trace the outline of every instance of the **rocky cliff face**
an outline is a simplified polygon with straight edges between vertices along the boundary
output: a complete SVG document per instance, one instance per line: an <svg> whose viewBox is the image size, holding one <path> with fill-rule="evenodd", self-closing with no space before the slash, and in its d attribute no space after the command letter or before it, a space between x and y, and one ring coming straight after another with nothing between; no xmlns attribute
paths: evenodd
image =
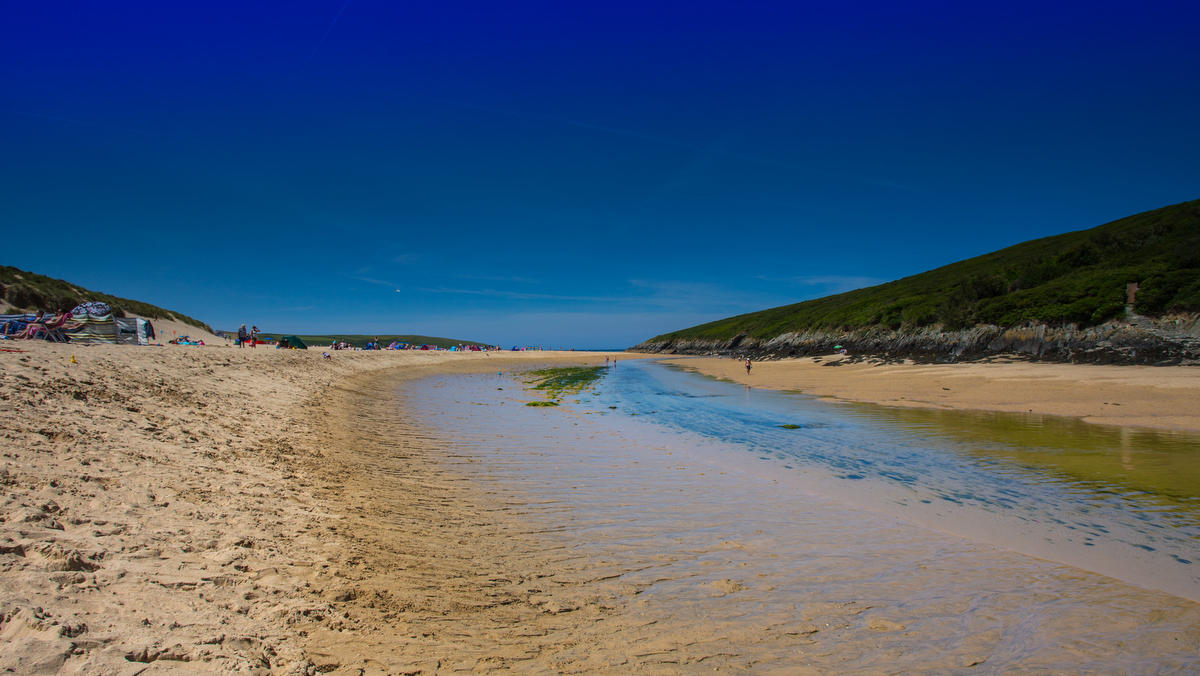
<svg viewBox="0 0 1200 676"><path fill-rule="evenodd" d="M767 340L738 336L731 340L685 339L651 341L632 347L631 351L679 354L739 354L761 359L834 353L837 345L851 354L942 361L970 360L1000 354L1018 354L1051 361L1142 364L1200 364L1200 315L1180 315L1158 319L1128 314L1125 319L1085 328L1074 325L1056 326L1037 324L1015 327L983 325L961 330L944 330L938 326L906 330L875 327L847 330L820 330L786 333Z"/></svg>

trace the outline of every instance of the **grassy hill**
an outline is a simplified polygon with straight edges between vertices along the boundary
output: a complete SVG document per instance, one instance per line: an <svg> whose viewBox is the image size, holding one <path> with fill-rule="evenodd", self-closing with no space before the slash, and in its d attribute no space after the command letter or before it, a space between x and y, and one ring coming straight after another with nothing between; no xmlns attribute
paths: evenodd
<svg viewBox="0 0 1200 676"><path fill-rule="evenodd" d="M0 296L7 305L17 309L30 311L43 310L57 312L69 310L86 301L100 301L109 305L117 316L135 315L143 317L173 319L212 332L211 328L199 320L177 312L167 310L147 303L118 297L80 287L64 280L53 278L7 266L0 266Z"/></svg>
<svg viewBox="0 0 1200 676"><path fill-rule="evenodd" d="M815 329L912 328L939 325L951 330L982 324L1013 326L1029 322L1093 325L1124 315L1127 283L1139 283L1134 310L1140 314L1157 317L1170 312L1200 312L1200 199L1131 216L1091 229L1034 240L895 281L832 296L728 318L651 338L647 344L683 339L731 339L741 335L766 340L785 333Z"/></svg>
<svg viewBox="0 0 1200 676"><path fill-rule="evenodd" d="M355 334L321 335L282 333L273 332L260 334L261 339L277 339L282 336L294 335L300 338L310 347L328 346L335 340L343 341L358 347L363 347L367 342L378 338L381 344L385 346L394 341L404 343L413 344L418 346L428 344L443 348L447 348L458 345L476 345L483 346L491 344L482 342L416 335L403 335L381 334L361 335Z"/></svg>

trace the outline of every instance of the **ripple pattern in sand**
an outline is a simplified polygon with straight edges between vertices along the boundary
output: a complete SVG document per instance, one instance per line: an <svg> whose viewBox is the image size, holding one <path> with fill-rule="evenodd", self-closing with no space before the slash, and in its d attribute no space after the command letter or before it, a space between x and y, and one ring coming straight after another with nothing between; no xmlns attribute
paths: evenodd
<svg viewBox="0 0 1200 676"><path fill-rule="evenodd" d="M635 668L639 671L733 669L795 673L803 670L903 672L980 667L990 671L1042 669L1069 672L1096 670L1166 671L1194 669L1200 644L1200 608L1192 601L1127 585L1110 578L917 527L887 514L857 509L720 461L695 438L583 407L529 408L512 380L492 376L432 378L401 392L402 406L447 449L442 465L447 474L465 477L503 505L526 549L507 564L526 568L545 604L540 610L564 619L535 641L531 661L557 668Z"/></svg>

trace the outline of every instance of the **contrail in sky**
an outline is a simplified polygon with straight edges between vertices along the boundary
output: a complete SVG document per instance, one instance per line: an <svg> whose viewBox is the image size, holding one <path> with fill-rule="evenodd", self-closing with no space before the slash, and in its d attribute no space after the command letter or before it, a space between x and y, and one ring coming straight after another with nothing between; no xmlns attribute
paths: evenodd
<svg viewBox="0 0 1200 676"><path fill-rule="evenodd" d="M349 3L351 0L345 0L338 12L335 16L322 37L313 50L308 60L309 64L314 59L318 51L325 42L340 19Z"/></svg>

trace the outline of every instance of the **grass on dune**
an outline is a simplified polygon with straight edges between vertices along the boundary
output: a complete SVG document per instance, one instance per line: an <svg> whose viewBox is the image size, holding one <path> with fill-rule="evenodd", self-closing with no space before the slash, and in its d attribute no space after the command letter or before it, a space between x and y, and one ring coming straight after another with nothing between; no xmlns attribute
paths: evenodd
<svg viewBox="0 0 1200 676"><path fill-rule="evenodd" d="M69 310L84 302L99 301L108 304L116 316L124 317L130 314L154 319L159 318L178 321L211 332L211 327L192 317L143 302L119 297L104 293L90 290L67 281L7 266L0 266L0 296L4 301L0 308L6 304L21 311L32 311L43 310L55 313Z"/></svg>

